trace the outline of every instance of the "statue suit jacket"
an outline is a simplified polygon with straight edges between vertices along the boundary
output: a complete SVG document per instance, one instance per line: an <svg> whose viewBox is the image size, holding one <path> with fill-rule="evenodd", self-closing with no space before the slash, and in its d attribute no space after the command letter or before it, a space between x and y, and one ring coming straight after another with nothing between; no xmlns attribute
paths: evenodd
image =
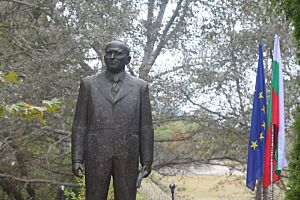
<svg viewBox="0 0 300 200"><path fill-rule="evenodd" d="M79 92L76 108L72 131L72 136L71 140L72 146L72 162L83 162L92 157L91 152L87 151L90 140L86 139L91 135L100 139L99 148L107 148L103 156L104 157L113 152L109 152L114 148L109 147L112 144L107 144L105 137L108 137L112 130L118 137L127 138L136 138L135 147L137 156L139 155L141 164L152 164L153 158L153 146L154 136L148 86L147 82L138 78L132 76L126 73L123 84L122 85L114 99L110 95L110 89L109 82L104 72L98 74L84 78L81 82Z"/></svg>

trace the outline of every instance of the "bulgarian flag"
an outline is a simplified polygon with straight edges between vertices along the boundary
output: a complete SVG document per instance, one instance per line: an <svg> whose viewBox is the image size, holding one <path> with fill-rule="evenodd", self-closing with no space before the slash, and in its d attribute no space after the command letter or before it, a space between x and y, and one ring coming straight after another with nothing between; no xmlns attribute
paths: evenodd
<svg viewBox="0 0 300 200"><path fill-rule="evenodd" d="M282 66L280 50L279 37L275 34L274 43L274 48L272 66L272 77L270 95L268 109L268 116L267 131L265 147L264 163L263 184L264 188L267 188L271 183L271 161L272 131L272 125L274 126L273 147L273 165L272 167L274 175L273 176L274 183L280 179L280 175L282 168L287 166L287 162L285 156L285 136L284 129L285 125L284 110L284 94L283 87Z"/></svg>

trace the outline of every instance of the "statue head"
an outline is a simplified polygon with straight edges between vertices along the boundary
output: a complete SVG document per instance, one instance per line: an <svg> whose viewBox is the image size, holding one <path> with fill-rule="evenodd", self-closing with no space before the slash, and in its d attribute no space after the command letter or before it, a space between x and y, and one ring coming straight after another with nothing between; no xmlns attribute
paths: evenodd
<svg viewBox="0 0 300 200"><path fill-rule="evenodd" d="M131 58L129 54L130 51L128 46L124 43L120 41L116 40L114 40L107 44L106 48L105 46L105 51L104 60L108 71L114 74L124 71L125 67L125 65L129 64Z"/></svg>

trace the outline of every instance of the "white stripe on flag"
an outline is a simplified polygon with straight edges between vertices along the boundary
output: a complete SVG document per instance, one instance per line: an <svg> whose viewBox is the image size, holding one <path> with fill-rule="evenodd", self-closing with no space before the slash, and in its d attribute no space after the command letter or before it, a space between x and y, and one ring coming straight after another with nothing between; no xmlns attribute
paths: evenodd
<svg viewBox="0 0 300 200"><path fill-rule="evenodd" d="M282 170L282 168L287 166L287 163L285 155L285 124L284 105L284 91L283 82L282 67L282 63L280 49L279 38L276 34L274 40L274 51L273 60L278 62L279 66L279 115L279 121L278 140L278 161L277 166L278 166L277 170Z"/></svg>

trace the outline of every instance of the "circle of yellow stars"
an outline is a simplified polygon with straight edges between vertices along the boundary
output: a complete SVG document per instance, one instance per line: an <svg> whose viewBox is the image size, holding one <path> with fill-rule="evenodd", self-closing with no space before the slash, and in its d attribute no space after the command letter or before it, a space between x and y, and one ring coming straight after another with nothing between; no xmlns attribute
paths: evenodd
<svg viewBox="0 0 300 200"><path fill-rule="evenodd" d="M257 140L255 141L251 141L251 143L250 147L253 148L254 151L257 147L258 148ZM263 96L263 92L259 92L259 96L258 97L259 99L263 99L264 98ZM259 139L262 140L264 139L263 132L261 132L259 136ZM266 128L266 124L265 121L263 121L261 126L265 129ZM265 114L265 107L263 104L263 107L261 109Z"/></svg>

